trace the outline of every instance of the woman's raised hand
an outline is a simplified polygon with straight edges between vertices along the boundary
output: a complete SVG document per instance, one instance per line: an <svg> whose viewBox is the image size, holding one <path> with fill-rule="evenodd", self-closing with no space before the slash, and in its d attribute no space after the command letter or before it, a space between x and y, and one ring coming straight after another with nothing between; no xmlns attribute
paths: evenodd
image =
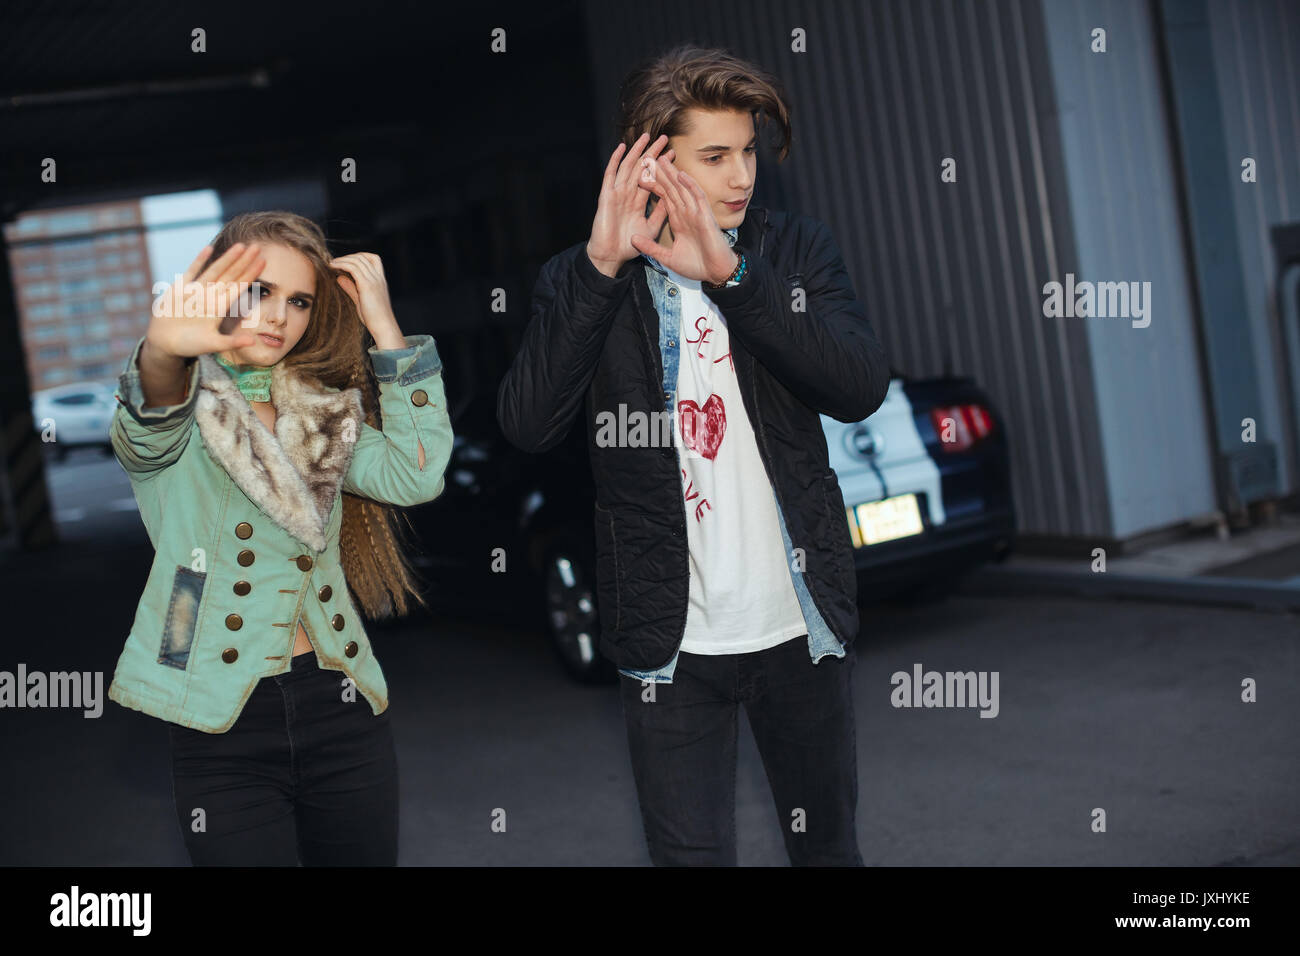
<svg viewBox="0 0 1300 956"><path fill-rule="evenodd" d="M146 345L160 356L183 358L252 346L257 342L255 331L242 325L241 313L250 310L255 301L248 297L255 281L266 263L257 244L236 243L204 268L204 264L212 253L212 246L205 246L185 272L183 288L170 290L155 300L152 315L146 335Z"/></svg>
<svg viewBox="0 0 1300 956"><path fill-rule="evenodd" d="M624 262L640 254L630 240L635 235L653 241L658 237L668 214L663 202L658 203L648 218L644 207L652 194L645 184L651 180L643 177L647 158L652 164L667 144L668 136L663 134L647 149L648 133L643 133L623 156L625 145L619 142L607 164L598 201L598 206L586 251L593 264L602 272L613 277ZM666 160L671 161L674 151L669 148L663 155Z"/></svg>
<svg viewBox="0 0 1300 956"><path fill-rule="evenodd" d="M329 265L340 273L335 280L356 306L360 320L371 335L380 349L402 349L406 344L395 317L382 261L376 253L358 252L330 260Z"/></svg>

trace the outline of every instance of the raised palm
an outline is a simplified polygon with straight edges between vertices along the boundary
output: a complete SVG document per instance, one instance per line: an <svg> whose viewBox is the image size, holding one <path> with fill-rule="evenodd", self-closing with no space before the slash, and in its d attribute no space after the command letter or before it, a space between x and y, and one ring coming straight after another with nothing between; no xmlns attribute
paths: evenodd
<svg viewBox="0 0 1300 956"><path fill-rule="evenodd" d="M146 338L161 353L183 358L243 348L256 344L256 333L241 324L240 307L266 263L257 244L236 243L204 268L204 264L211 255L213 247L205 246L183 275L184 287L180 296L173 291L156 299Z"/></svg>
<svg viewBox="0 0 1300 956"><path fill-rule="evenodd" d="M668 246L659 244L654 237L637 236L635 243L637 250L650 256L667 268L686 278L716 282L733 270L737 258L721 230L713 213L707 194L697 181L662 157L657 161L655 179L646 186L658 197L655 213L665 212L672 232L672 243Z"/></svg>
<svg viewBox="0 0 1300 956"><path fill-rule="evenodd" d="M643 133L624 156L622 142L617 146L607 163L587 251L593 262L606 265L613 269L638 255L639 251L631 242L633 235L650 241L660 233L668 212L659 203L649 216L644 215L646 204L652 194L643 176L644 160L655 161L668 142L668 136L662 135L646 150L648 135ZM674 151L669 149L663 155L670 160Z"/></svg>

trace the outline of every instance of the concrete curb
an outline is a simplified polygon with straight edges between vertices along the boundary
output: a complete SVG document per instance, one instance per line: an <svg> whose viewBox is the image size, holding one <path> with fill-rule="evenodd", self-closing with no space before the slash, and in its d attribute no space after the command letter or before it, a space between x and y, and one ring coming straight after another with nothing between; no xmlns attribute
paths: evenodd
<svg viewBox="0 0 1300 956"><path fill-rule="evenodd" d="M1196 575L1177 577L1116 572L1090 573L1046 567L988 565L972 571L963 583L962 590L968 592L1017 594L1050 592L1075 594L1087 597L1122 597L1219 606L1242 606L1261 609L1284 610L1300 610L1300 587L1287 582Z"/></svg>

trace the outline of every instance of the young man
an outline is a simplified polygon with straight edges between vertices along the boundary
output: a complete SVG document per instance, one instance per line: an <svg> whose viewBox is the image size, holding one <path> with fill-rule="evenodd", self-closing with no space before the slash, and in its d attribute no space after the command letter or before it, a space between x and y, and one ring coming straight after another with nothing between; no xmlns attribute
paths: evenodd
<svg viewBox="0 0 1300 956"><path fill-rule="evenodd" d="M775 120L783 135L781 160L789 153L789 112L772 77L723 51L683 46L632 74L623 87L620 143L606 167L591 237L550 259L541 271L520 350L500 388L498 414L505 436L523 450L541 452L561 442L585 401L596 501L597 581L602 651L619 666L630 751L649 851L655 865L736 863L734 811L738 704L744 704L772 789L789 858L793 864L862 865L855 832L857 785L851 675L858 618L852 551L842 497L828 458L819 413L850 423L876 411L888 390L888 364L826 226L816 219L750 206L755 182L756 117ZM671 424L672 440L661 442L659 428L611 427L638 420Z"/></svg>

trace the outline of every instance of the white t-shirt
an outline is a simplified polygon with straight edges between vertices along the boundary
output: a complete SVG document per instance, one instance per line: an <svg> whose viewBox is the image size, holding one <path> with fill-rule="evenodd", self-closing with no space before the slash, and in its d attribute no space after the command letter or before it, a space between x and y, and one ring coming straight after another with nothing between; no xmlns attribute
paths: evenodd
<svg viewBox="0 0 1300 956"><path fill-rule="evenodd" d="M784 548L774 496L738 387L725 319L701 289L701 283L667 270L681 297L682 320L676 403L675 430L687 521L689 552L689 605L681 651L707 655L743 653L769 648L807 632Z"/></svg>

